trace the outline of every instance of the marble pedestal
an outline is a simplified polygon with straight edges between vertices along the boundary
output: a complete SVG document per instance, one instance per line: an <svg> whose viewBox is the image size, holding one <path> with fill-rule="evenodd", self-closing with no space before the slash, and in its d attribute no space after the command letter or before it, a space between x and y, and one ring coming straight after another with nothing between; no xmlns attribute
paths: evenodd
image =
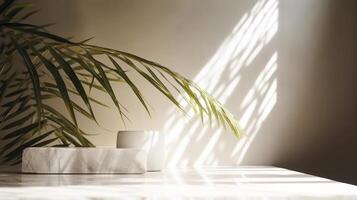
<svg viewBox="0 0 357 200"><path fill-rule="evenodd" d="M146 151L142 149L129 149L107 148L68 148L34 147L32 148L28 148L24 150L22 160L22 172L27 173L146 173Z"/></svg>

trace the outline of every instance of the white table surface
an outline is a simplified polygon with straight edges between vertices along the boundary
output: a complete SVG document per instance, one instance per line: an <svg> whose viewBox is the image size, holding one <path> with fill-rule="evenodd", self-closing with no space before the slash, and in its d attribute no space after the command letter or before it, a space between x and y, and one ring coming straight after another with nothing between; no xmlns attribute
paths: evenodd
<svg viewBox="0 0 357 200"><path fill-rule="evenodd" d="M357 199L357 187L352 185L341 183L280 168L264 166L246 166L242 167L226 167L191 169L168 169L161 172L150 172L143 175L117 175L109 174L83 175L77 174L73 175L46 175L24 174L0 174L0 199L74 199L78 200L101 199L220 199L242 199L246 200L257 199L265 200L278 199L287 199L291 200L300 199Z"/></svg>

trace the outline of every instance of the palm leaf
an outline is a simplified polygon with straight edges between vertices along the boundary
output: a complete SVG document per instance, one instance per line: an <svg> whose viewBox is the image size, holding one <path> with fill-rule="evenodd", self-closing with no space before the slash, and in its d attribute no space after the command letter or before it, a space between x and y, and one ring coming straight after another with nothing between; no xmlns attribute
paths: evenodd
<svg viewBox="0 0 357 200"><path fill-rule="evenodd" d="M40 82L39 78L38 73L35 69L36 69L34 65L31 60L30 56L29 55L16 41L12 39L13 42L18 52L22 58L25 65L27 69L27 72L29 72L32 83L33 88L36 100L37 106L37 110L38 120L42 119L41 118L42 112L42 102L40 98Z"/></svg>
<svg viewBox="0 0 357 200"><path fill-rule="evenodd" d="M15 0L4 0L4 1L0 6L0 13L1 15L13 4Z"/></svg>
<svg viewBox="0 0 357 200"><path fill-rule="evenodd" d="M114 83L126 84L132 91L149 116L151 116L148 102L132 77L135 74L143 77L146 82L151 85L180 110L186 113L186 104L178 100L179 97L198 113L203 123L206 116L211 124L214 118L220 126L229 127L238 138L241 132L236 118L208 93L193 82L167 67L157 63L123 51L87 44L88 40L74 42L69 39L49 32L44 29L49 25L36 25L24 23L24 19L26 19L38 11L26 11L29 5L16 3L12 0L5 0L0 5L0 93L0 107L1 135L6 144L0 149L5 161L13 164L20 162L23 149L32 146L43 146L47 145L58 146L94 146L87 138L88 133L83 131L77 121L76 114L80 114L97 123L93 109L92 103L107 107L108 106L90 95L93 90L100 91L108 95L116 108L124 124L129 118L127 109L118 99L113 86ZM66 110L58 111L45 101L55 99L63 101ZM18 72L12 67L13 59L20 57L24 65L23 71ZM111 64L106 64L102 58L108 58ZM76 102L73 98L79 98L82 102Z"/></svg>
<svg viewBox="0 0 357 200"><path fill-rule="evenodd" d="M81 82L78 77L69 64L66 60L51 47L48 47L52 55L60 65L69 78L72 82L82 99L85 103L86 105L89 109L93 117L94 117L94 115L90 102L83 86Z"/></svg>
<svg viewBox="0 0 357 200"><path fill-rule="evenodd" d="M126 74L122 68L120 66L113 58L109 56L109 58L113 64L116 68L117 69L117 73L123 78L130 87L140 101L141 103L144 107L148 114L150 115L150 112L147 106L145 100L144 102L143 96L140 91L136 86L130 79Z"/></svg>

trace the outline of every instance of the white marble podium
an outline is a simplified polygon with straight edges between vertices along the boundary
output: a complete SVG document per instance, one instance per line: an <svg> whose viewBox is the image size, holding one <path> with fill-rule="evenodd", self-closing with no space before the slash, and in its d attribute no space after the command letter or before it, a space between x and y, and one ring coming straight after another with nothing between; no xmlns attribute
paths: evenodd
<svg viewBox="0 0 357 200"><path fill-rule="evenodd" d="M146 173L146 151L141 149L129 149L107 148L67 148L36 147L24 149L22 163L22 172L27 173Z"/></svg>

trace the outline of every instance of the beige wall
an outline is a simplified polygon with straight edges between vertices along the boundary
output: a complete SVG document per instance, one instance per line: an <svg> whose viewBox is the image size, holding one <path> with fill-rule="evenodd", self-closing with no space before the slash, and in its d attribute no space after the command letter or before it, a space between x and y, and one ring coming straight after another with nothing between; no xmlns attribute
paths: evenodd
<svg viewBox="0 0 357 200"><path fill-rule="evenodd" d="M215 127L202 126L197 118L188 118L177 112L163 96L137 78L153 108L153 119L149 118L125 86L117 86L119 97L129 107L132 123L127 125L127 129L156 129L166 134L167 144L167 166L255 164L274 165L285 167L349 182L357 183L357 158L354 154L357 150L357 127L356 123L357 105L357 80L356 39L357 31L355 1L323 0L226 0L222 1L214 0L150 0L146 1L134 0L63 0L59 1L38 0L34 1L42 10L41 14L32 20L37 23L58 22L51 30L68 36L75 35L79 40L88 37L95 36L92 43L134 53L141 56L164 64L196 81L209 91L237 115L246 133L245 137L238 142L231 133ZM92 125L84 124L87 129L100 134L91 138L94 143L101 146L115 146L116 130L124 129L118 116L114 110L99 110L100 120L107 130L99 129Z"/></svg>

